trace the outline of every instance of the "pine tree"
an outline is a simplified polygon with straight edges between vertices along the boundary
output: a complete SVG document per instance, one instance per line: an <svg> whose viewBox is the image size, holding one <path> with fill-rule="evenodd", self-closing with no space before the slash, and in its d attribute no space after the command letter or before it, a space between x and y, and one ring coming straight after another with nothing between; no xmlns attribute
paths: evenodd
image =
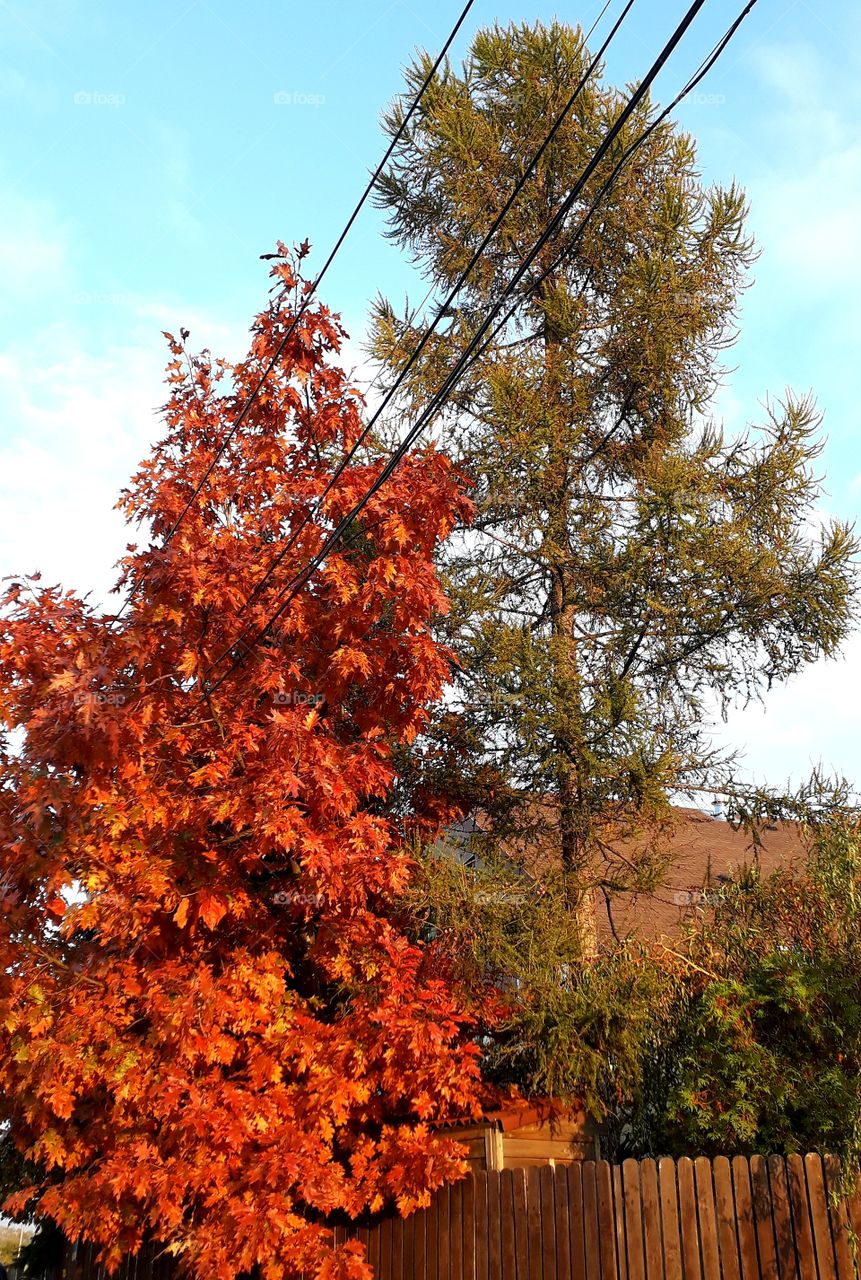
<svg viewBox="0 0 861 1280"><path fill-rule="evenodd" d="M854 615L856 544L850 527L833 521L811 534L823 489L814 467L822 446L819 412L809 396L769 402L759 425L727 438L712 413L755 249L745 230L746 200L739 186L704 186L693 139L668 119L632 158L580 240L571 233L626 147L656 114L646 99L590 182L560 235L549 242L522 283L520 310L463 379L444 411L441 430L472 477L478 518L440 554L452 608L444 628L457 656L452 707L440 736L455 734L461 772L470 756L497 836L509 851L537 847L564 870L572 903L601 885L609 894L650 880L659 867L672 793L732 785L733 760L712 750L713 709L757 697L808 663L837 651ZM590 61L579 30L556 23L489 28L477 33L460 72L449 65L437 77L400 142L377 194L393 239L420 265L440 298L461 273ZM626 95L595 77L589 81L450 313L405 380L399 407L408 415L428 401L617 118ZM400 315L381 297L375 305L371 349L391 380L414 350L426 319L412 308ZM391 136L430 64L422 55L406 73L406 90L383 118Z"/></svg>

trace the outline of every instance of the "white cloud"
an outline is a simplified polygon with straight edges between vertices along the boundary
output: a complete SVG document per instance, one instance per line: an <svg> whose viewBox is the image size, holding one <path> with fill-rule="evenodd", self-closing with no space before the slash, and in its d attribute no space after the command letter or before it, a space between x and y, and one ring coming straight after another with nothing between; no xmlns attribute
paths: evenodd
<svg viewBox="0 0 861 1280"><path fill-rule="evenodd" d="M92 590L94 600L107 600L116 579L115 563L133 536L114 507L120 491L162 432L156 410L166 399L163 371L169 357L161 330L190 329L192 350L207 347L231 360L245 356L248 344L247 323L228 325L175 298L138 298L132 294L101 294L82 289L71 259L69 231L50 202L29 199L8 188L0 198L0 269L13 337L0 352L0 576L40 571L45 583L59 582L83 595ZM27 324L19 324L19 313L28 303Z"/></svg>
<svg viewBox="0 0 861 1280"><path fill-rule="evenodd" d="M0 394L6 410L5 438L0 454L0 570L5 574L40 571L45 583L58 582L81 593L93 590L97 599L105 599L115 577L113 566L128 540L119 513L112 509L121 488L158 431L151 407L159 401L159 359L156 348L124 343L96 356L81 349L68 329L44 335L62 355L46 365L30 347L11 348L0 357Z"/></svg>
<svg viewBox="0 0 861 1280"><path fill-rule="evenodd" d="M47 320L31 308L26 326L9 325L14 339L0 350L0 401L5 409L0 424L0 577L39 571L45 584L59 582L81 594L92 591L94 600L106 601L116 578L115 564L134 535L114 508L119 493L162 432L156 409L165 402L164 367L169 358L162 330L190 329L189 349L210 348L215 355L238 360L248 354L250 315L228 323L178 299L81 290L69 253L69 235L52 205L8 193L0 199L0 269L4 278L4 298L16 318L15 303L42 299L50 310ZM175 162L168 166L170 181L181 187L187 177L181 133L166 132L162 141ZM353 345L345 359L360 362L359 348Z"/></svg>
<svg viewBox="0 0 861 1280"><path fill-rule="evenodd" d="M216 354L235 359L245 354L248 335L238 327L231 329L175 301L147 301L82 295L74 318L43 329L27 342L17 341L0 353L0 401L5 407L0 433L0 576L39 571L45 584L59 582L81 594L92 591L94 600L106 601L117 576L113 566L135 536L114 508L120 492L162 431L156 409L165 402L164 367L169 359L161 329L190 328L192 349L210 346ZM92 328L102 327L107 306L120 336L111 344L98 346L88 328L88 313L93 315Z"/></svg>
<svg viewBox="0 0 861 1280"><path fill-rule="evenodd" d="M861 152L857 124L861 108L859 79L826 62L810 42L778 42L750 50L746 60L760 86L753 129L736 129L721 145L720 154L744 154L738 166L751 204L750 225L762 250L754 288L745 297L741 340L736 351L741 371L721 393L717 402L731 429L741 426L740 399L745 419L762 420L754 399L770 384L775 394L783 395L783 384L812 381L833 439L825 458L826 485L841 513L857 504L848 482L856 468L857 404L853 381L858 329L861 270L858 230L861 225ZM736 711L716 731L717 742L743 750L742 770L748 777L778 785L802 782L816 765L861 785L861 744L857 728L861 711L861 636L853 635L838 660L816 664L768 694L764 702Z"/></svg>
<svg viewBox="0 0 861 1280"><path fill-rule="evenodd" d="M844 77L835 86L832 73L811 44L774 44L751 51L749 61L765 90L766 115L756 141L756 164L750 166L751 221L764 251L759 274L775 272L793 302L803 290L805 302L827 300L831 303L854 294L861 277L861 255L858 251L858 227L861 222L861 146L855 125L861 106L861 92L856 81Z"/></svg>
<svg viewBox="0 0 861 1280"><path fill-rule="evenodd" d="M796 786L809 777L813 768L821 766L825 773L844 775L861 790L861 739L858 728L861 718L861 685L854 674L861 668L861 635L852 636L839 660L822 661L806 669L787 684L773 689L766 697L764 705L754 704L731 713L727 723L716 730L715 739L723 745L740 749L742 772L753 780L780 786L789 781Z"/></svg>
<svg viewBox="0 0 861 1280"><path fill-rule="evenodd" d="M823 112L823 104L828 98L823 80L823 70L820 59L812 44L796 43L776 43L756 46L749 51L747 60L768 88L778 95L783 104L790 104L805 111L813 110L820 116Z"/></svg>
<svg viewBox="0 0 861 1280"><path fill-rule="evenodd" d="M765 263L772 270L788 273L787 284L796 293L803 287L806 301L827 299L831 303L841 296L854 298L856 288L861 279L861 256L858 252L858 229L861 224L861 144L837 148L818 157L812 170L791 175L772 172L769 183L757 195L755 204L757 225L768 230L759 234L765 246Z"/></svg>
<svg viewBox="0 0 861 1280"><path fill-rule="evenodd" d="M10 311L37 297L47 297L68 286L71 276L66 228L49 202L23 197L7 184L0 192L0 276L3 282L0 309Z"/></svg>

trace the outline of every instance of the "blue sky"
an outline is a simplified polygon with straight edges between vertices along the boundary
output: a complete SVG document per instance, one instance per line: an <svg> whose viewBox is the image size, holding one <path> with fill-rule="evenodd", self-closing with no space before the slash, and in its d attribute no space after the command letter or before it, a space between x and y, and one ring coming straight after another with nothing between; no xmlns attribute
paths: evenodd
<svg viewBox="0 0 861 1280"><path fill-rule="evenodd" d="M281 240L311 239L321 262L382 150L378 113L401 85L401 68L417 46L438 49L464 0L345 0L164 3L111 5L72 0L0 0L0 90L7 124L0 148L0 574L41 569L48 578L103 597L126 537L111 503L158 430L164 329L190 328L193 341L233 358L244 352L245 333L269 286L259 255ZM718 410L729 431L759 419L764 396L814 390L825 414L827 513L855 518L861 498L857 397L861 310L861 12L850 1L828 4L760 0L732 48L678 117L697 136L706 179L741 182L751 201L750 225L762 249ZM746 749L749 772L779 784L819 760L861 780L858 686L861 641L852 639L840 663L823 664L772 695L765 710L738 711L719 732L723 740ZM327 279L323 298L344 315L358 361L368 299L380 290L397 298L419 286L397 249L383 239L381 215L368 208ZM642 74L685 7L680 0L639 0L608 58L607 77L621 84ZM657 98L669 99L735 15L738 0L708 0L695 28L658 83ZM487 22L559 18L589 26L601 5L478 0L455 49L462 53L474 28Z"/></svg>

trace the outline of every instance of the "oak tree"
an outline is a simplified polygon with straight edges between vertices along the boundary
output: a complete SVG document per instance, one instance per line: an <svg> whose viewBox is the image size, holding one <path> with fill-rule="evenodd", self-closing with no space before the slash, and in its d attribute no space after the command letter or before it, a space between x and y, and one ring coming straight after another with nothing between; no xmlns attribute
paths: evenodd
<svg viewBox="0 0 861 1280"><path fill-rule="evenodd" d="M120 565L126 609L112 613L67 590L22 577L7 587L0 639L0 886L0 1097L15 1144L39 1176L17 1200L54 1219L68 1235L98 1241L109 1265L153 1235L199 1277L259 1270L264 1277L368 1275L359 1245L332 1247L332 1215L356 1216L393 1203L406 1212L463 1169L457 1145L432 1139L430 1124L475 1111L481 1087L469 1019L434 947L409 939L398 912L413 862L387 802L395 780L393 751L419 734L449 674L449 661L430 624L445 604L432 558L439 543L466 512L459 477L444 455L431 447L412 455L369 503L343 542L266 632L284 590L378 474L383 461L368 441L324 498L333 470L362 431L362 402L336 361L344 334L337 318L317 302L305 312L238 432L229 431L307 294L296 259L281 249L270 305L257 319L249 356L231 365L172 338L164 434L120 501L129 522L144 529Z"/></svg>

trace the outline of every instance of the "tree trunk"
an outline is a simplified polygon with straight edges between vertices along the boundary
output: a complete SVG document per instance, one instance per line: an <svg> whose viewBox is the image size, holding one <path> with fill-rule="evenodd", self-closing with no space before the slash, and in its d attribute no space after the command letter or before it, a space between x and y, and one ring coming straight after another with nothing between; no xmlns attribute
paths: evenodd
<svg viewBox="0 0 861 1280"><path fill-rule="evenodd" d="M596 936L593 895L590 885L590 819L588 799L584 794L583 748L580 677L574 625L577 611L573 602L574 575L567 552L568 542L568 466L569 424L561 420L563 400L558 365L559 345L545 322L544 349L545 404L554 416L548 460L546 500L549 514L547 533L551 556L550 629L554 668L554 697L556 720L554 743L560 851L568 901L577 924L584 956L596 951ZM553 277L546 283L552 297Z"/></svg>

